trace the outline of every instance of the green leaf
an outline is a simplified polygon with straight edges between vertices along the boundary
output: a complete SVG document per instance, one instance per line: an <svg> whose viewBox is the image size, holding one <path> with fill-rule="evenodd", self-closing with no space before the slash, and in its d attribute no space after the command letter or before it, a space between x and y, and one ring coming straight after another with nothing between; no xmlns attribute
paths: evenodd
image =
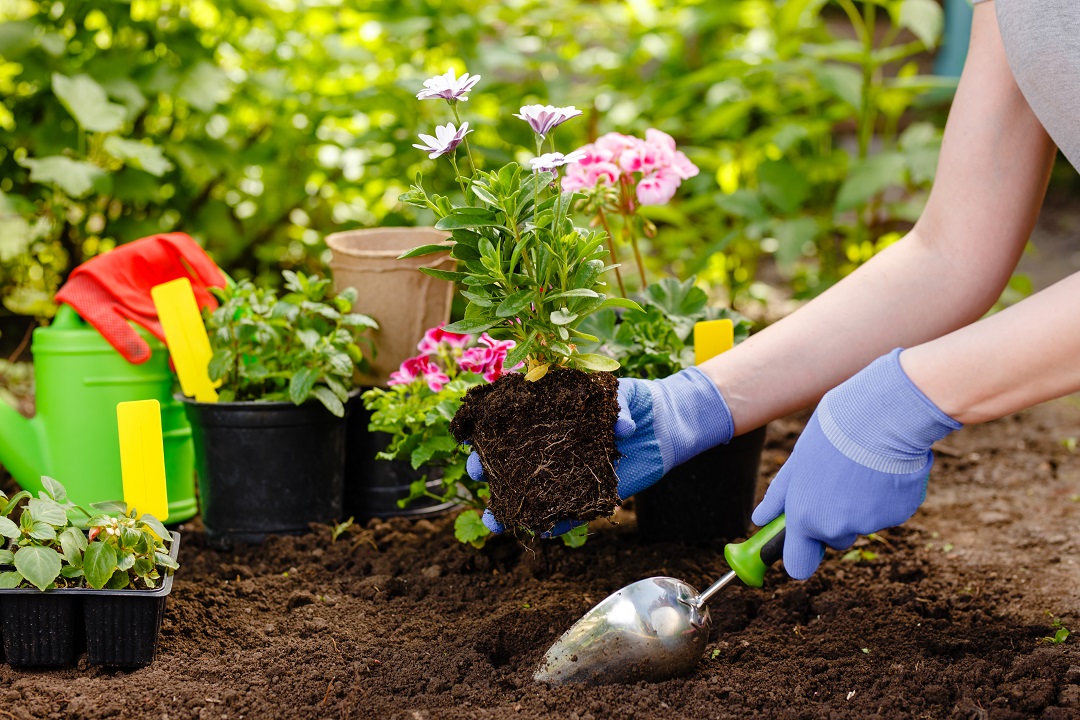
<svg viewBox="0 0 1080 720"><path fill-rule="evenodd" d="M542 302L549 302L557 299L586 297L593 298L599 297L599 293L587 288L576 288L564 291L542 296Z"/></svg>
<svg viewBox="0 0 1080 720"><path fill-rule="evenodd" d="M322 386L317 386L312 389L312 393L331 413L337 417L344 417L344 406L342 402L328 387Z"/></svg>
<svg viewBox="0 0 1080 720"><path fill-rule="evenodd" d="M119 130L123 125L126 115L125 107L110 102L104 89L90 76L82 74L70 78L55 72L52 76L53 92L82 128L87 131L107 133Z"/></svg>
<svg viewBox="0 0 1080 720"><path fill-rule="evenodd" d="M862 75L849 65L830 64L816 65L814 70L822 87L860 112L863 104L862 89Z"/></svg>
<svg viewBox="0 0 1080 720"><path fill-rule="evenodd" d="M22 583L24 579L21 573L14 571L9 571L5 572L0 572L0 589L15 589Z"/></svg>
<svg viewBox="0 0 1080 720"><path fill-rule="evenodd" d="M498 322L485 319L463 319L444 326L444 331L459 334L475 334L486 331L495 326Z"/></svg>
<svg viewBox="0 0 1080 720"><path fill-rule="evenodd" d="M9 566L13 563L14 555L12 551L6 549L0 548L0 567L5 565Z"/></svg>
<svg viewBox="0 0 1080 720"><path fill-rule="evenodd" d="M53 478L43 475L41 479L44 490L51 498L57 502L62 503L67 499L67 495L65 487Z"/></svg>
<svg viewBox="0 0 1080 720"><path fill-rule="evenodd" d="M36 521L44 522L54 526L62 527L68 524L68 518L66 512L62 507L52 500L46 499L31 498L27 503L27 508L30 512Z"/></svg>
<svg viewBox="0 0 1080 720"><path fill-rule="evenodd" d="M944 26L944 16L942 8L935 0L902 0L899 7L898 18L898 24L912 32L929 49L933 49L941 36Z"/></svg>
<svg viewBox="0 0 1080 720"><path fill-rule="evenodd" d="M160 540L166 543L172 543L172 535L158 519L152 515L144 514L139 519L139 521L157 535Z"/></svg>
<svg viewBox="0 0 1080 720"><path fill-rule="evenodd" d="M567 532L559 536L566 547L577 548L581 547L586 543L588 532L588 524L582 524L573 528Z"/></svg>
<svg viewBox="0 0 1080 720"><path fill-rule="evenodd" d="M550 319L553 324L561 326L569 324L578 318L578 315L570 312L563 308L550 312Z"/></svg>
<svg viewBox="0 0 1080 720"><path fill-rule="evenodd" d="M57 539L57 534L54 526L47 522L34 520L29 533L31 538L42 541L53 541Z"/></svg>
<svg viewBox="0 0 1080 720"><path fill-rule="evenodd" d="M838 191L835 208L838 213L862 206L875 196L889 187L902 184L904 180L905 163L902 155L894 152L887 152L871 156L855 164L851 169L847 178Z"/></svg>
<svg viewBox="0 0 1080 720"><path fill-rule="evenodd" d="M169 555L159 551L155 551L155 560L157 564L170 570L176 570L179 568L179 564Z"/></svg>
<svg viewBox="0 0 1080 720"><path fill-rule="evenodd" d="M608 308L621 308L631 310L642 311L642 307L636 302L627 298L617 297L612 297L604 300L604 302L599 306L598 310Z"/></svg>
<svg viewBox="0 0 1080 720"><path fill-rule="evenodd" d="M90 503L90 507L95 510L108 514L117 514L126 515L128 512L128 505L122 501L103 501L101 502Z"/></svg>
<svg viewBox="0 0 1080 720"><path fill-rule="evenodd" d="M78 567L82 567L82 554L88 544L86 535L80 529L68 527L60 534L59 539L64 557L71 565Z"/></svg>
<svg viewBox="0 0 1080 720"><path fill-rule="evenodd" d="M474 543L484 538L490 534L490 530L482 522L480 513L473 510L466 510L455 519L454 528L454 532L456 539L463 543Z"/></svg>
<svg viewBox="0 0 1080 720"><path fill-rule="evenodd" d="M289 396L291 401L296 405L300 405L307 400L319 375L318 371L312 368L306 367L297 371L290 380L289 387Z"/></svg>
<svg viewBox="0 0 1080 720"><path fill-rule="evenodd" d="M3 516L0 516L0 536L11 539L18 538L21 534L20 530L18 525L7 517Z"/></svg>
<svg viewBox="0 0 1080 720"><path fill-rule="evenodd" d="M620 365L617 361L604 355L589 353L585 353L572 356L573 363L585 369L596 371L612 372L618 369Z"/></svg>
<svg viewBox="0 0 1080 720"><path fill-rule="evenodd" d="M435 268L421 267L420 271L428 275L437 279L453 282L462 282L469 276L467 273L454 271L443 270Z"/></svg>
<svg viewBox="0 0 1080 720"><path fill-rule="evenodd" d="M211 113L219 104L228 101L230 93L230 83L224 72L215 65L205 60L196 64L177 88L177 94L193 106L205 113Z"/></svg>
<svg viewBox="0 0 1080 720"><path fill-rule="evenodd" d="M439 230L451 230L484 227L502 227L494 212L485 211L466 213L459 210L452 214L439 220L434 227Z"/></svg>
<svg viewBox="0 0 1080 720"><path fill-rule="evenodd" d="M95 189L99 189L107 176L99 167L88 162L78 161L62 156L51 156L38 159L27 158L19 161L21 165L30 169L30 181L43 184L55 184L68 195L73 198L81 198Z"/></svg>
<svg viewBox="0 0 1080 720"><path fill-rule="evenodd" d="M514 317L535 300L536 294L534 290L530 288L513 293L501 302L496 310L496 316L501 318Z"/></svg>
<svg viewBox="0 0 1080 720"><path fill-rule="evenodd" d="M789 161L781 160L762 162L757 171L759 186L762 193L770 202L783 212L791 213L799 209L808 197L811 189L809 181Z"/></svg>
<svg viewBox="0 0 1080 720"><path fill-rule="evenodd" d="M95 589L103 589L117 568L117 554L111 545L99 541L90 543L84 553L83 568L88 584Z"/></svg>
<svg viewBox="0 0 1080 720"><path fill-rule="evenodd" d="M53 584L60 573L62 564L60 555L54 550L50 548L37 546L28 546L20 548L15 554L14 564L17 571L29 582L40 590L44 591Z"/></svg>
<svg viewBox="0 0 1080 720"><path fill-rule="evenodd" d="M445 253L453 247L446 244L428 244L414 248L399 256L398 259L404 259L428 255L441 252Z"/></svg>
<svg viewBox="0 0 1080 720"><path fill-rule="evenodd" d="M164 155L160 147L134 140L128 140L115 136L109 136L104 143L104 149L111 155L125 162L129 166L158 177L173 169L173 165Z"/></svg>

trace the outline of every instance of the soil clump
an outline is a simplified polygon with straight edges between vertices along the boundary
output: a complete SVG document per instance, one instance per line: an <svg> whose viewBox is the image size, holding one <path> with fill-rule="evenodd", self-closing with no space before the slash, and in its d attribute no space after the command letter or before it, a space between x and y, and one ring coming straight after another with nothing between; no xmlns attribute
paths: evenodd
<svg viewBox="0 0 1080 720"><path fill-rule="evenodd" d="M518 374L505 375L495 383L471 388L451 424L451 431L459 442L471 441L485 470L491 494L488 505L495 517L509 529L524 528L538 534L549 530L559 521L569 519L587 521L612 515L618 503L615 464L619 456L614 440L614 424L618 414L617 379L609 373L585 373L575 369L555 368L533 383Z"/></svg>

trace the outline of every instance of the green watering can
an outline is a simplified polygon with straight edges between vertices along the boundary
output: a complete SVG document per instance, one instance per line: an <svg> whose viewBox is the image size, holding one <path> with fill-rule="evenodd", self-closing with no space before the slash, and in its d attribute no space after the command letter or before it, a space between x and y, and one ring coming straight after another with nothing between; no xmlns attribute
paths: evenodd
<svg viewBox="0 0 1080 720"><path fill-rule="evenodd" d="M72 501L80 505L124 498L116 404L123 402L156 399L160 402L170 523L191 519L197 512L194 485L194 459L191 431L182 406L173 398L174 376L170 370L166 346L140 328L135 328L152 349L150 360L138 365L130 364L70 307L62 304L51 326L34 330L32 348L34 359L37 413L31 420L0 400L0 460L22 488L35 493L41 489L41 475L53 477L64 484Z"/></svg>

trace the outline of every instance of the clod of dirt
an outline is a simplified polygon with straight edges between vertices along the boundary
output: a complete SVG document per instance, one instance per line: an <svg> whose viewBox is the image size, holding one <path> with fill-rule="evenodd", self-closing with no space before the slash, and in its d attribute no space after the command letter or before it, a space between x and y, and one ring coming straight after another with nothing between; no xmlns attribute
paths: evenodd
<svg viewBox="0 0 1080 720"><path fill-rule="evenodd" d="M459 442L470 441L476 450L487 475L491 494L488 505L495 517L508 528L526 528L537 533L548 531L559 521L567 519L587 520L612 515L618 503L617 482L614 466L619 455L615 445L614 424L618 414L616 378L608 373L588 373L558 367L536 382L528 382L519 374L507 374L492 384L470 389L449 428Z"/></svg>

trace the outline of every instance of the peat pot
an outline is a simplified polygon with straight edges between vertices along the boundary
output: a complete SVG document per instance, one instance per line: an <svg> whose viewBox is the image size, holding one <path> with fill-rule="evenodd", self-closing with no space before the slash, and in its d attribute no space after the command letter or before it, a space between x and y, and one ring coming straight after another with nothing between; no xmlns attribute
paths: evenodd
<svg viewBox="0 0 1080 720"><path fill-rule="evenodd" d="M441 469L425 466L415 469L406 461L390 461L377 459L376 454L386 449L392 437L386 433L368 431L371 414L364 406L360 396L350 400L345 477L345 517L355 517L358 521L395 516L421 517L442 514L455 507L455 503L438 501L430 498L418 498L404 508L399 507L398 501L409 496L411 484L426 475L426 486L432 494L442 495Z"/></svg>
<svg viewBox="0 0 1080 720"><path fill-rule="evenodd" d="M269 535L308 533L310 523L326 523L342 519L347 419L334 416L320 403L313 401L297 406L289 402L247 402L201 403L184 398L184 405L192 427L201 511L208 541L222 547L236 542L259 543Z"/></svg>
<svg viewBox="0 0 1080 720"><path fill-rule="evenodd" d="M634 496L639 534L646 540L691 543L702 543L714 540L728 540L743 536L749 524L754 503L758 470L766 433L766 426L734 438L729 444L717 446L672 469L660 482Z"/></svg>
<svg viewBox="0 0 1080 720"><path fill-rule="evenodd" d="M358 294L355 310L373 317L379 323L379 329L367 331L376 346L375 358L368 358L370 369L369 374L360 376L360 385L385 386L391 372L397 370L402 362L417 353L416 345L426 330L449 320L453 290L453 283L434 278L419 271L421 266L453 271L456 262L449 255L448 233L429 227L388 227L335 233L328 236L326 241L333 254L330 263L336 290L354 287ZM400 260L397 257L416 246L447 243L447 252Z"/></svg>
<svg viewBox="0 0 1080 720"><path fill-rule="evenodd" d="M123 668L143 667L152 663L157 650L167 596L172 592L174 575L164 577L161 588L150 590L98 590L86 588L40 591L36 589L0 589L0 633L3 639L4 660L12 666L29 667L61 667L73 664L85 648L89 664ZM175 561L179 549L180 535L173 531L170 555Z"/></svg>

